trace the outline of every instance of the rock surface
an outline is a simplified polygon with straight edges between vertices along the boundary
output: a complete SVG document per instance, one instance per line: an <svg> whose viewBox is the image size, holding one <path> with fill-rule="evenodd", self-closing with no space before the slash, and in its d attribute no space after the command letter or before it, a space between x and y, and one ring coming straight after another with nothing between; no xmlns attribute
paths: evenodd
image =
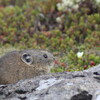
<svg viewBox="0 0 100 100"><path fill-rule="evenodd" d="M100 100L100 65L99 65L97 66L96 66L87 70L76 72L65 72L52 74L48 74L43 76L35 77L34 79L30 79L22 80L16 83L12 84L4 85L0 85L0 100Z"/></svg>

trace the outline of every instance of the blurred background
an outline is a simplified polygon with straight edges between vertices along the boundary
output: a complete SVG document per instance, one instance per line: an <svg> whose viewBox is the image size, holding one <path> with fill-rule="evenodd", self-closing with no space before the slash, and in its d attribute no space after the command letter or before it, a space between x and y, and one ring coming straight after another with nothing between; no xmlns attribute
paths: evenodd
<svg viewBox="0 0 100 100"><path fill-rule="evenodd" d="M7 52L14 50L31 49L35 48L38 49L43 49L48 50L58 57L58 58L59 59L54 62L59 66L56 68L51 70L51 72L75 71L83 70L94 66L100 64L100 0L0 0L0 54L1 56Z"/></svg>

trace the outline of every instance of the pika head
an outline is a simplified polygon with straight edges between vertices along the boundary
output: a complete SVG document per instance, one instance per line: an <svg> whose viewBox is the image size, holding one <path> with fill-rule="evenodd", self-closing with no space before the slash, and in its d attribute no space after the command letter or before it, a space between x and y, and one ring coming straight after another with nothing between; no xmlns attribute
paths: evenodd
<svg viewBox="0 0 100 100"><path fill-rule="evenodd" d="M50 72L50 70L54 65L54 56L50 53L46 51L42 50L38 50L32 49L34 50L27 50L17 51L13 51L9 53L8 53L2 57L0 59L0 84L11 83L17 82L19 80L28 78L32 78L36 76L44 74Z"/></svg>

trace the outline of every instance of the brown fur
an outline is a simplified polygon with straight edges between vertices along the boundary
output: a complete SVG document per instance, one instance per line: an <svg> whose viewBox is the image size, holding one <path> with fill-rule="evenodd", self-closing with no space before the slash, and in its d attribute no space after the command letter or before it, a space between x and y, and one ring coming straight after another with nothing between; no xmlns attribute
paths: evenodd
<svg viewBox="0 0 100 100"><path fill-rule="evenodd" d="M54 58L52 54L46 51L38 50L24 50L22 51L14 51L7 54L0 58L0 84L4 84L17 82L18 81L22 79L32 78L36 76L44 74L49 72L51 67L49 66L52 66L54 62L53 63L54 59ZM33 59L33 60L31 64L27 64L23 61L22 61L21 57L23 53L24 54L25 53L27 53L31 55ZM44 57L44 54L48 55L47 56L47 58Z"/></svg>

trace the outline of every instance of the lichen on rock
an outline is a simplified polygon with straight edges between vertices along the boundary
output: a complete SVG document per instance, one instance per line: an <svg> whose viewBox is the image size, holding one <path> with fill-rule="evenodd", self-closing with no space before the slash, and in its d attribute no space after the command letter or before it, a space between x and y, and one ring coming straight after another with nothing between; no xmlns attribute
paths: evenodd
<svg viewBox="0 0 100 100"><path fill-rule="evenodd" d="M87 70L76 72L64 72L48 74L36 77L31 79L21 80L18 82L14 84L1 85L0 88L0 100L100 100L100 65L93 67Z"/></svg>

